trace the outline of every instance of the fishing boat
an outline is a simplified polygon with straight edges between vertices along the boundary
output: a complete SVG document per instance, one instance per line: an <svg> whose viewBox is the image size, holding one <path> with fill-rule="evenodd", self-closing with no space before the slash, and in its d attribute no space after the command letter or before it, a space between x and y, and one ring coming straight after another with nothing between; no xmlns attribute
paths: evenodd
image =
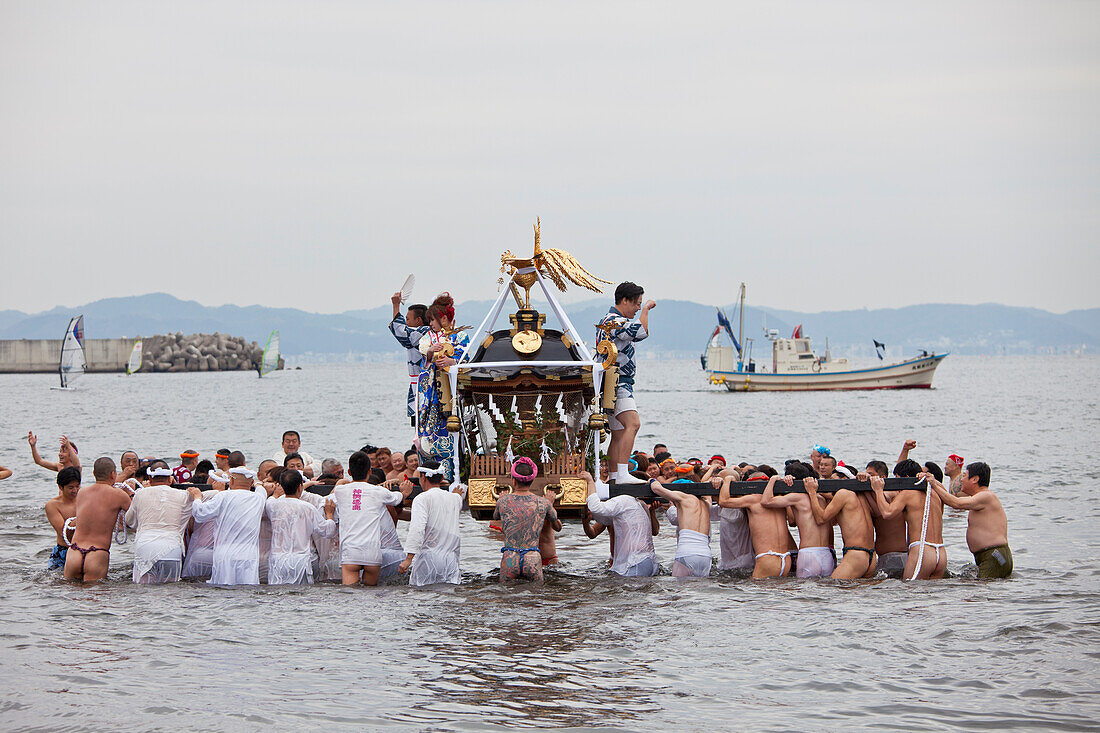
<svg viewBox="0 0 1100 733"><path fill-rule="evenodd" d="M70 320L63 339L58 368L60 380L60 386L54 386L50 389L69 391L73 390L71 382L85 373L87 364L84 348L84 331L83 316L81 315Z"/></svg>
<svg viewBox="0 0 1100 733"><path fill-rule="evenodd" d="M805 335L800 324L789 338L782 338L775 329L765 329L765 336L772 346L771 365L759 365L751 356L752 339L744 339L744 314L745 284L741 283L739 301L739 329L735 337L730 322L721 309L717 309L718 323L701 357L702 368L711 384L722 386L733 392L895 389L930 388L936 368L948 354L922 353L917 357L899 362L866 368L854 368L846 358L833 358L826 343L825 355L818 355L812 350L810 338ZM875 345L880 361L885 346L876 341ZM733 345L723 344L726 336Z"/></svg>
<svg viewBox="0 0 1100 733"><path fill-rule="evenodd" d="M139 337L134 344L127 364L126 371L127 375L133 374L140 370L142 365L142 361L143 343L141 338Z"/></svg>
<svg viewBox="0 0 1100 733"><path fill-rule="evenodd" d="M276 329L271 332L264 349L257 370L261 378L281 368L280 365L279 342L279 331Z"/></svg>

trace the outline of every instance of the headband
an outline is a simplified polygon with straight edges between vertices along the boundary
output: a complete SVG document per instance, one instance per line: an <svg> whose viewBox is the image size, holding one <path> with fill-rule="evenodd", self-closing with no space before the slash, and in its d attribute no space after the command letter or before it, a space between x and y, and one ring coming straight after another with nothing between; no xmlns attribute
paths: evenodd
<svg viewBox="0 0 1100 733"><path fill-rule="evenodd" d="M167 468L157 467L157 468L148 469L147 473L151 478L156 477L168 477L172 476L172 471Z"/></svg>
<svg viewBox="0 0 1100 733"><path fill-rule="evenodd" d="M827 448L821 445L815 445L813 450L817 452L822 456L827 457L831 457L831 451Z"/></svg>
<svg viewBox="0 0 1100 733"><path fill-rule="evenodd" d="M847 467L842 465L837 465L836 472L846 476L849 478L855 478L855 476L851 470Z"/></svg>
<svg viewBox="0 0 1100 733"><path fill-rule="evenodd" d="M692 472L695 470L693 466L689 464L688 465L678 466L675 468L675 472L680 474L684 474Z"/></svg>
<svg viewBox="0 0 1100 733"><path fill-rule="evenodd" d="M428 477L431 477L439 475L445 475L446 471L442 464L434 469L419 465L417 471Z"/></svg>
<svg viewBox="0 0 1100 733"><path fill-rule="evenodd" d="M957 465L961 467L964 463L964 458L956 454L952 454L947 457Z"/></svg>
<svg viewBox="0 0 1100 733"><path fill-rule="evenodd" d="M531 459L525 456L521 456L514 461L510 473L512 478L522 483L530 483L538 474L538 467ZM529 465L532 469L533 473L529 476L523 476L517 472L516 467L522 464Z"/></svg>
<svg viewBox="0 0 1100 733"><path fill-rule="evenodd" d="M718 461L722 463L722 465L726 465L726 461L723 456L719 455L715 455L710 458L710 463Z"/></svg>
<svg viewBox="0 0 1100 733"><path fill-rule="evenodd" d="M227 474L220 472L216 469L209 472L208 476L221 483L228 483L229 478Z"/></svg>
<svg viewBox="0 0 1100 733"><path fill-rule="evenodd" d="M243 476L244 478L253 479L257 475L253 471L243 466L231 468L227 472L230 476L235 475Z"/></svg>
<svg viewBox="0 0 1100 733"><path fill-rule="evenodd" d="M181 459L191 458L195 458L199 457L200 453L193 451L185 451L180 454Z"/></svg>
<svg viewBox="0 0 1100 733"><path fill-rule="evenodd" d="M666 464L671 463L675 465L675 461L671 458L666 458L658 464L658 465L662 467Z"/></svg>

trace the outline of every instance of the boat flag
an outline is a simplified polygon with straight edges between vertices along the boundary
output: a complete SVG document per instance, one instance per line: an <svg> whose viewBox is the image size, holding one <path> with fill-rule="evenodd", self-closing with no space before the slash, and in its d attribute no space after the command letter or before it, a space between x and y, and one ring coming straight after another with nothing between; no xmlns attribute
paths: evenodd
<svg viewBox="0 0 1100 733"><path fill-rule="evenodd" d="M734 334L730 322L721 309L716 307L719 326L725 329L727 333L730 337L738 353L741 353L741 347Z"/></svg>
<svg viewBox="0 0 1100 733"><path fill-rule="evenodd" d="M884 357L884 352L886 345L877 341L878 340L873 340L877 355L881 362Z"/></svg>
<svg viewBox="0 0 1100 733"><path fill-rule="evenodd" d="M799 324L794 330L792 335L792 339L797 339L802 338L802 324Z"/></svg>

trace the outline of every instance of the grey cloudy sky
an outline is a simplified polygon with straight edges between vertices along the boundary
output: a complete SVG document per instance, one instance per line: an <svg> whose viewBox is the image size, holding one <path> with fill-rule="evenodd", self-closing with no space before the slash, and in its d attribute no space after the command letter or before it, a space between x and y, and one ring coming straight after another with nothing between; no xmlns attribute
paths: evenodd
<svg viewBox="0 0 1100 733"><path fill-rule="evenodd" d="M493 296L500 251L529 252L533 219L542 216L544 245L562 247L606 280L636 280L654 297L728 303L743 279L754 304L811 311L935 302L998 302L1060 310L1098 306L1100 207L1100 4L1093 2L893 3L137 2L0 2L0 307L32 311L111 296L164 291L210 305L263 303L326 312L381 305L409 272L416 272L421 299L447 288L460 300Z"/></svg>

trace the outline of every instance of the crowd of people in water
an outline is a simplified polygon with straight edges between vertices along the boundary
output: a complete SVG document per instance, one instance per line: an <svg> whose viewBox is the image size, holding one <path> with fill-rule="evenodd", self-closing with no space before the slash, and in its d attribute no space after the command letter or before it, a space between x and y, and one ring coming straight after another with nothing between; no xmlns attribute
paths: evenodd
<svg viewBox="0 0 1100 733"><path fill-rule="evenodd" d="M222 448L205 461L198 450L183 450L177 463L127 450L118 461L105 455L92 462L93 483L84 483L77 445L62 436L56 462L41 458L33 432L27 438L35 464L56 474L57 495L45 503L45 515L57 535L47 568L86 583L106 578L112 542L132 538L134 582L147 584L191 580L221 585L304 584L326 581L371 585L405 574L411 586L461 582L459 518L466 486L448 479L439 461L420 458L417 450L397 451L368 445L350 454L346 464L332 457L319 461L303 450L298 432L288 430L275 454L250 466L241 451ZM1005 512L990 486L990 466L951 455L942 466L909 458L917 443L906 440L891 474L914 480L913 488L885 491L884 480L891 471L883 460L871 460L861 468L838 461L828 448L815 445L807 460L789 459L780 471L765 463L727 463L723 455L677 461L663 443L630 456L627 468L637 482L649 482L651 498L607 494L608 464L601 461L599 479L582 471L589 492L579 525L588 537L610 536L610 571L623 576L655 576L664 570L679 578L711 576L715 566L710 541L715 522L720 542L716 570L737 572L757 578L797 577L934 579L943 577L948 563L943 531L944 506L969 512L966 539L980 578L1005 578L1013 572ZM564 529L555 509L556 494L549 487L533 490L540 467L522 456L511 465L510 491L500 493L490 528L502 541L499 580L542 580L544 567L559 563L554 537ZM662 565L652 541L665 520L678 535L675 556ZM823 479L865 480L868 490L817 491ZM761 481L759 492L730 494L734 481ZM711 484L718 497L693 494L687 485ZM834 549L834 528L840 528L842 550L839 560ZM401 521L409 523L403 543L396 529ZM800 480L804 491L782 491ZM0 480L12 472L0 466Z"/></svg>
<svg viewBox="0 0 1100 733"><path fill-rule="evenodd" d="M57 496L46 502L45 513L57 536L47 567L77 581L96 581L107 577L112 540L124 541L134 529L132 579L137 583L163 583L188 579L220 585L305 584L326 581L370 585L403 574L413 586L461 582L459 518L465 494L438 386L438 370L451 367L470 343L463 329L455 326L454 300L446 293L401 312L402 293L393 293L390 332L406 351L409 380L406 411L417 437L408 451L364 445L344 462L332 457L319 461L303 450L298 431L285 431L278 451L251 466L242 451L222 448L208 461L195 449L181 451L178 463L126 450L118 461L105 455L92 462L93 483L83 486L77 445L62 435L56 462L41 458L33 431L27 437L35 464L56 474ZM634 345L649 336L649 313L656 305L635 282L623 282L615 289L615 303L597 326L597 336L616 345L617 391L608 419L611 436L598 478L582 470L589 491L579 522L591 540L606 532L610 545L610 572L623 576L656 576L665 568L676 578L707 577L713 572L712 526L718 524L719 548L717 570L750 574L754 578L797 577L934 579L944 577L948 564L943 532L943 506L968 512L966 539L980 578L1008 578L1013 568L1004 509L990 486L991 467L952 454L942 466L909 458L917 443L906 440L891 472L913 483L885 488L891 469L882 459L848 466L823 445L814 446L807 459L788 459L781 470L760 462L727 463L726 458L676 460L665 444L656 444L649 454L633 447L641 423L633 391L637 366ZM490 528L502 538L499 580L542 580L544 568L559 562L555 538L563 529L552 484L537 482L539 465L522 456L510 465L510 490L499 494ZM653 548L663 514L677 535L676 553L664 567ZM831 490L819 480L849 479L848 485ZM403 543L396 529L401 521L409 523ZM835 551L835 527L841 533L841 557ZM12 473L0 465L0 481Z"/></svg>

